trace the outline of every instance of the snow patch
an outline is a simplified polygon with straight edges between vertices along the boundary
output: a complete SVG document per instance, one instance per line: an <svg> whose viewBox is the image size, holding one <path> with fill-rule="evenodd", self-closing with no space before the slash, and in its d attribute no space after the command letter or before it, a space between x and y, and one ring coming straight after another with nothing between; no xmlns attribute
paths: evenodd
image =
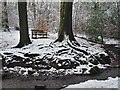
<svg viewBox="0 0 120 90"><path fill-rule="evenodd" d="M61 90L66 90L72 88L118 88L118 79L120 79L120 78L116 77L116 78L109 77L108 80L89 80L85 82L77 84L71 85L70 85L64 89Z"/></svg>

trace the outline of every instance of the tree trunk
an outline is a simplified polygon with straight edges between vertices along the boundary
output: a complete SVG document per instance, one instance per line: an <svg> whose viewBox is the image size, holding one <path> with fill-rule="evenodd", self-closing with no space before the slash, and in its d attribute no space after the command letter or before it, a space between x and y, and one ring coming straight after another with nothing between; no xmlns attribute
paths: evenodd
<svg viewBox="0 0 120 90"><path fill-rule="evenodd" d="M61 7L60 12L60 22L59 26L58 39L56 41L62 42L64 39L64 29L63 25L65 20L64 21L65 13L64 15L65 9L65 2L61 2L61 6L59 7Z"/></svg>
<svg viewBox="0 0 120 90"><path fill-rule="evenodd" d="M28 24L27 13L27 3L25 2L18 2L18 8L19 14L19 18L20 32L20 41L18 45L15 47L20 48L31 43L29 36L28 28Z"/></svg>
<svg viewBox="0 0 120 90"><path fill-rule="evenodd" d="M34 20L36 20L36 9L35 0L32 0L32 9L34 16Z"/></svg>
<svg viewBox="0 0 120 90"><path fill-rule="evenodd" d="M50 22L49 21L50 10L48 9L49 5L48 7L48 1L46 0L45 12L46 24L48 27Z"/></svg>
<svg viewBox="0 0 120 90"><path fill-rule="evenodd" d="M36 18L36 9L35 0L33 0L32 3L32 9L34 16L34 21L33 19L34 26L35 28Z"/></svg>
<svg viewBox="0 0 120 90"><path fill-rule="evenodd" d="M118 26L117 24L118 30L118 37L120 40L120 1L118 2L117 3L117 12L118 16L117 14L118 20Z"/></svg>
<svg viewBox="0 0 120 90"><path fill-rule="evenodd" d="M64 39L64 35L68 36L70 41L76 41L73 34L72 27L72 8L73 2L61 2L61 6L60 17L60 23L59 28L58 39L54 42L59 41L57 42L62 42Z"/></svg>
<svg viewBox="0 0 120 90"><path fill-rule="evenodd" d="M2 3L2 10L3 8L2 13L2 26L5 32L6 31L11 31L9 30L8 21L8 17L7 6L7 2L5 1L3 2Z"/></svg>

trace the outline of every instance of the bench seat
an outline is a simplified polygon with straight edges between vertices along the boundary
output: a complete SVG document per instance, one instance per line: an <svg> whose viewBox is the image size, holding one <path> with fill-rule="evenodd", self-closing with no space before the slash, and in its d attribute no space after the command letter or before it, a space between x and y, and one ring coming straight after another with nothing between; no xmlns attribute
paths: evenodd
<svg viewBox="0 0 120 90"><path fill-rule="evenodd" d="M32 39L43 38L47 38L48 34L47 36L47 32L40 30L31 30L32 32Z"/></svg>

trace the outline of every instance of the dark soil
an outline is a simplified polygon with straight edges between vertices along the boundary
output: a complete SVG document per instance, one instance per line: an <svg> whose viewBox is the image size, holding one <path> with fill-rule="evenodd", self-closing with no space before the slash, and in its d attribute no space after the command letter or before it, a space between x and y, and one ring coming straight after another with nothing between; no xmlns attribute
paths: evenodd
<svg viewBox="0 0 120 90"><path fill-rule="evenodd" d="M116 44L108 45L110 44L106 44L105 43L104 48L109 55L112 59L112 63L111 64L112 66L116 66L116 65L120 66L120 47L116 47L115 48Z"/></svg>
<svg viewBox="0 0 120 90"><path fill-rule="evenodd" d="M22 79L19 77L7 79L3 80L2 85L3 88L34 88L36 86L46 86L48 88L57 88L59 89L63 87L64 86L70 85L71 84L75 84L89 80L97 79L100 80L105 80L109 77L115 77L120 76L118 72L120 72L120 69L118 68L109 68L107 69L102 73L98 75L72 75L62 76L51 78L49 76L47 77L42 77L47 79L40 79L42 80L34 79Z"/></svg>

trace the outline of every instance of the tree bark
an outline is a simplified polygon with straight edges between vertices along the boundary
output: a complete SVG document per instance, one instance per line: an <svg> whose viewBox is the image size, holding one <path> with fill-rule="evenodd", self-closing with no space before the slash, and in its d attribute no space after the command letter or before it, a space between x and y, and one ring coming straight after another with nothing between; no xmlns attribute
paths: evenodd
<svg viewBox="0 0 120 90"><path fill-rule="evenodd" d="M64 40L64 35L68 36L70 41L76 41L73 34L72 27L72 8L73 2L61 2L61 6L60 17L60 23L59 28L58 39L54 42L58 42L56 41L61 42Z"/></svg>
<svg viewBox="0 0 120 90"><path fill-rule="evenodd" d="M5 32L6 31L11 31L9 30L8 21L8 17L7 6L7 2L5 1L3 2L2 3L2 10L3 8L2 13L2 26Z"/></svg>
<svg viewBox="0 0 120 90"><path fill-rule="evenodd" d="M64 39L64 29L63 25L65 20L64 19L65 15L64 11L65 13L65 2L61 2L61 6L59 7L61 7L60 12L60 22L59 26L58 39L56 41L62 42Z"/></svg>
<svg viewBox="0 0 120 90"><path fill-rule="evenodd" d="M36 5L35 0L32 0L31 5L32 11L34 16L34 20L36 20Z"/></svg>
<svg viewBox="0 0 120 90"><path fill-rule="evenodd" d="M117 12L118 16L117 14L118 20L118 25L117 23L118 31L118 37L120 40L120 1L118 2L117 3Z"/></svg>
<svg viewBox="0 0 120 90"><path fill-rule="evenodd" d="M20 48L31 43L29 36L28 28L28 24L27 13L27 2L18 2L18 8L19 14L19 18L20 32L20 39L19 44L15 47Z"/></svg>

